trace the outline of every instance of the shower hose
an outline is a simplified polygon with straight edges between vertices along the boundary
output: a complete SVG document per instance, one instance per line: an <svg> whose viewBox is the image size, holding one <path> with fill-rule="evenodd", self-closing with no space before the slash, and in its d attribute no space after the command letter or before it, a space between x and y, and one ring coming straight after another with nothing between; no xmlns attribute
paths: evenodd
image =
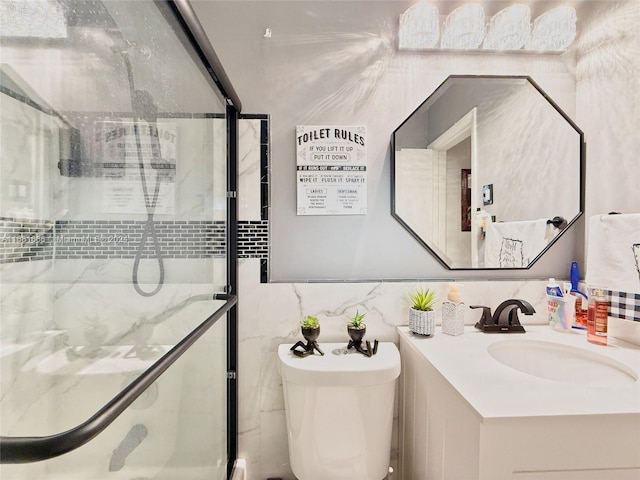
<svg viewBox="0 0 640 480"><path fill-rule="evenodd" d="M144 119L150 124L155 124L157 133L157 111L149 93L145 91L135 91L133 73L128 53L125 49L119 52L122 56L126 65L130 96L131 99L138 165L147 215L147 219L144 228L136 253L132 273L132 283L137 293L142 296L149 297L156 295L161 289L164 283L165 275L164 263L159 240L155 227L154 214L158 199L162 174L157 172L152 198L150 198L145 172L139 128L139 120ZM138 280L138 272L146 244L150 237L153 241L154 255L157 260L159 268L159 279L156 287L150 291L142 290ZM160 149L159 138L158 140L158 149Z"/></svg>

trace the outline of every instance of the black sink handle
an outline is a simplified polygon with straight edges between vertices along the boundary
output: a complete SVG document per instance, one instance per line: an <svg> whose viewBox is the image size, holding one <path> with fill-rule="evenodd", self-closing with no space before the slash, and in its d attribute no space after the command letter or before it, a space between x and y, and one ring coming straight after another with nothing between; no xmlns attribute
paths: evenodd
<svg viewBox="0 0 640 480"><path fill-rule="evenodd" d="M490 307L479 305L470 305L470 309L475 309L482 308L483 312L480 320L476 323L475 327L482 330L484 326L493 324L493 319Z"/></svg>

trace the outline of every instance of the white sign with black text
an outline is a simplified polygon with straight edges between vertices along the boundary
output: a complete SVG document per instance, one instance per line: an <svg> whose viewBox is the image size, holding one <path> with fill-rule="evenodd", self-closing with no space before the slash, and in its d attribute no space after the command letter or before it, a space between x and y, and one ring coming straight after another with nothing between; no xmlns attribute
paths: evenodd
<svg viewBox="0 0 640 480"><path fill-rule="evenodd" d="M367 213L366 136L366 126L296 126L297 177L297 215L362 215Z"/></svg>
<svg viewBox="0 0 640 480"><path fill-rule="evenodd" d="M130 121L97 121L96 126L96 155L102 173L103 211L111 213L140 214L175 214L176 204L176 177L177 125L173 123L155 122L151 124L143 121L135 123Z"/></svg>

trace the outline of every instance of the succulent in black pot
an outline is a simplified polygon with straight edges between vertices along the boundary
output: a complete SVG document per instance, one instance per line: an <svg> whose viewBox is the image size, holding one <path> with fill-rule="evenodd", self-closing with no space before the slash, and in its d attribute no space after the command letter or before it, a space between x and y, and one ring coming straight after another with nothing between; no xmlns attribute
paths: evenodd
<svg viewBox="0 0 640 480"><path fill-rule="evenodd" d="M358 343L361 342L366 332L366 324L362 322L366 314L365 313L361 314L357 310L354 316L349 318L349 322L347 325L347 329L349 336L354 343Z"/></svg>
<svg viewBox="0 0 640 480"><path fill-rule="evenodd" d="M301 326L301 331L303 336L307 342L315 342L319 336L320 332L320 324L318 318L314 316L308 315L303 318L304 319L300 322Z"/></svg>

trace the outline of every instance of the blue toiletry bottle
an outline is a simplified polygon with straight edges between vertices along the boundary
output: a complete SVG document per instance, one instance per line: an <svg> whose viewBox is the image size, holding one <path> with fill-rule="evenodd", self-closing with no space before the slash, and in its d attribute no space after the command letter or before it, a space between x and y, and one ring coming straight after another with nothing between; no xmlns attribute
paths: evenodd
<svg viewBox="0 0 640 480"><path fill-rule="evenodd" d="M575 308L572 303L570 311L567 308L567 299L565 299L562 287L557 283L554 278L549 278L549 281L546 287L547 299L547 304L549 316L549 323L553 329L563 331L570 331L573 323L573 310ZM569 299L575 300L574 296Z"/></svg>
<svg viewBox="0 0 640 480"><path fill-rule="evenodd" d="M546 287L546 291L547 295L558 297L563 297L563 294L562 289L558 283L557 284L554 278L549 278L549 281Z"/></svg>

